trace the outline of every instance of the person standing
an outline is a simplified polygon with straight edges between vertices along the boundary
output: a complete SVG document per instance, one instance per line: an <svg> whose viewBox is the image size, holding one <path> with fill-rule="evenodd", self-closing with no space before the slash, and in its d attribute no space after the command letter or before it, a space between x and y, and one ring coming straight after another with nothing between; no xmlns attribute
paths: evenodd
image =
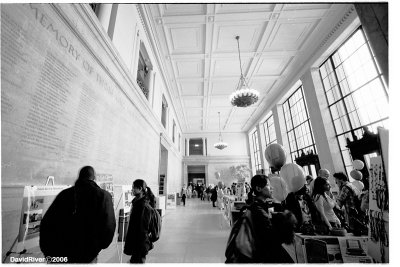
<svg viewBox="0 0 400 267"><path fill-rule="evenodd" d="M337 203L340 209L344 207L345 213L344 211L345 220L349 227L350 232L355 230L355 221L358 217L356 204L357 200L356 188L349 181L348 177L342 172L338 172L333 175L338 186L340 191L336 199L336 203Z"/></svg>
<svg viewBox="0 0 400 267"><path fill-rule="evenodd" d="M216 207L215 203L217 200L218 196L217 194L218 186L216 186L212 189L211 190L211 200L214 208L215 207Z"/></svg>
<svg viewBox="0 0 400 267"><path fill-rule="evenodd" d="M330 173L331 172L327 169L319 169L318 172L317 177L320 177L328 181L329 181ZM314 186L315 179L314 179L309 183L307 182L308 187L309 191L309 194L312 195ZM331 191L329 191L328 194L331 198L335 198L334 197Z"/></svg>
<svg viewBox="0 0 400 267"><path fill-rule="evenodd" d="M313 234L313 222L318 222L320 217L319 216L318 211L311 197L308 192L306 185L305 184L302 188L295 192L292 192L288 194L284 202L283 208L288 210L292 212L295 216L298 223L296 231L309 234Z"/></svg>
<svg viewBox="0 0 400 267"><path fill-rule="evenodd" d="M183 206L185 206L185 202L187 193L187 189L185 184L182 189L181 195L183 196L181 197L182 199Z"/></svg>
<svg viewBox="0 0 400 267"><path fill-rule="evenodd" d="M127 255L131 255L130 263L145 263L148 252L153 248L153 244L149 238L149 231L151 215L151 209L155 207L155 197L151 190L147 185L145 181L141 179L138 179L133 182L132 191L134 198L132 201L132 205L128 228L126 238L124 249L124 253Z"/></svg>
<svg viewBox="0 0 400 267"><path fill-rule="evenodd" d="M333 209L335 206L335 200L330 197L329 194L331 188L329 182L323 178L317 177L314 183L314 188L312 197L316 207L321 217L321 225L324 225L322 233L327 234L328 230L331 231L333 227L340 227L340 220L336 215Z"/></svg>
<svg viewBox="0 0 400 267"><path fill-rule="evenodd" d="M97 256L101 250L107 248L112 241L116 226L116 222L111 194L98 186L95 181L95 171L93 167L89 166L85 166L80 171L74 186L66 189L59 193L41 220L39 246L45 257L66 257L69 263L93 263L97 262Z"/></svg>
<svg viewBox="0 0 400 267"><path fill-rule="evenodd" d="M272 199L272 193L273 189L270 185L268 178L264 175L255 175L251 180L251 186L254 196L254 201L251 203L249 208L251 212L253 224L253 232L255 249L254 258L250 260L253 263L292 263L294 262L282 246L282 243L291 243L294 237L294 232L295 218L290 212L278 213L276 217L272 217L269 211L268 199Z"/></svg>
<svg viewBox="0 0 400 267"><path fill-rule="evenodd" d="M190 183L187 189L187 195L188 193L187 197L190 199L192 196L192 191L193 189L191 183Z"/></svg>

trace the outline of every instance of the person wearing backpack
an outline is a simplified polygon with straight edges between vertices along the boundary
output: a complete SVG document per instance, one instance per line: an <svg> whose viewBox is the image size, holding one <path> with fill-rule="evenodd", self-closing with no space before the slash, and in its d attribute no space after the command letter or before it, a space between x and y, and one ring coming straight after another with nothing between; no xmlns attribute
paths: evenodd
<svg viewBox="0 0 400 267"><path fill-rule="evenodd" d="M252 262L257 263L293 263L293 260L282 246L282 243L291 243L294 238L294 229L296 220L294 216L290 211L286 211L283 213L278 213L274 217L269 211L270 206L268 200L272 200L272 195L273 189L270 184L268 177L265 175L255 175L251 180L250 184L254 195L254 199L250 206L253 222L255 242L255 252Z"/></svg>
<svg viewBox="0 0 400 267"><path fill-rule="evenodd" d="M138 179L133 182L132 191L134 198L132 202L131 212L130 216L124 249L124 254L131 255L130 263L145 263L148 252L154 247L151 239L152 217L154 214L155 201L155 197L151 190L147 185L145 181L141 179Z"/></svg>
<svg viewBox="0 0 400 267"><path fill-rule="evenodd" d="M45 257L67 257L67 263L96 263L99 252L109 246L113 239L116 226L112 197L110 193L100 188L95 181L95 171L93 167L89 166L85 166L80 171L74 186L67 188L59 193L41 220L39 246Z"/></svg>
<svg viewBox="0 0 400 267"><path fill-rule="evenodd" d="M251 180L251 187L254 197L250 205L242 208L247 210L235 224L232 229L228 242L225 254L226 258L226 263L293 263L293 260L282 246L282 243L289 244L293 242L294 236L294 231L296 220L293 214L289 211L272 214L269 211L270 206L269 201L272 197L272 188L267 176L263 175L255 175ZM245 232L249 234L245 237L241 232L241 227L240 223L244 223L246 227Z"/></svg>

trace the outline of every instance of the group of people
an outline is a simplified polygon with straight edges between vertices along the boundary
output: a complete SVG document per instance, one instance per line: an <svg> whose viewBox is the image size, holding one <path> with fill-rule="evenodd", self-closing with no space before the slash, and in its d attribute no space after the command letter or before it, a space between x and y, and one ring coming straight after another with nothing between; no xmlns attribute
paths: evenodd
<svg viewBox="0 0 400 267"><path fill-rule="evenodd" d="M354 212L359 212L358 205L360 198L347 176L341 172L333 174L340 191L336 197L332 194L329 180L330 172L321 168L316 179L308 179L307 183L298 191L289 193L284 201L280 203L270 201L272 197L273 189L267 176L263 175L256 175L252 178L250 183L247 203L253 217L255 253L252 259L240 258L241 262L277 263L292 262L291 258L282 247L282 243L288 243L292 242L295 230L308 234L310 227L317 231L317 226L321 227L319 233L323 234L347 224L348 230L355 231L359 226L355 222ZM40 241L40 247L45 256L56 257L67 257L69 263L90 263L97 262L97 257L100 251L108 247L113 240L116 224L112 198L110 194L98 186L95 181L96 177L95 170L90 166L85 166L80 171L74 186L68 188L59 193L45 214L41 222ZM124 253L131 256L130 263L144 263L148 253L153 247L149 234L151 211L155 206L155 196L144 180L138 179L133 182L132 193L134 195L124 249ZM224 185L220 183L216 186L203 189L215 206L215 202L224 195ZM189 189L185 187L181 191L183 203ZM343 208L344 212L343 220L337 213ZM277 213L271 214L271 206Z"/></svg>
<svg viewBox="0 0 400 267"><path fill-rule="evenodd" d="M358 206L360 195L343 172L339 172L332 174L339 189L337 196L335 197L331 190L331 186L329 182L330 172L325 169L321 169L318 173L318 177L314 179L309 179L306 184L297 191L288 194L285 200L280 203L273 200L273 189L267 176L262 174L254 176L251 180L251 190L248 195L247 202L247 208L251 213L253 225L253 233L254 253L252 258L247 258L243 255L236 259L236 263L292 263L293 261L282 246L283 243L293 243L294 232L301 232L307 234L327 234L334 228L340 229L345 226L347 230L354 232L359 231L361 218L364 216Z"/></svg>
<svg viewBox="0 0 400 267"><path fill-rule="evenodd" d="M207 198L208 201L212 200L213 206L214 207L216 207L215 203L217 202L219 197L220 197L221 192L218 192L220 188L217 186L213 186L211 183L208 187L203 184L198 184L195 187L191 181L188 186L184 184L181 190L181 200L184 207L186 204L186 199L198 196L197 197L204 201Z"/></svg>
<svg viewBox="0 0 400 267"><path fill-rule="evenodd" d="M105 190L101 189L95 182L96 176L94 168L90 166L85 166L80 171L74 186L68 188L59 193L43 217L40 228L40 249L46 257L65 257L68 263L96 263L99 252L109 246L113 240L116 224L115 216L111 194ZM149 229L151 213L151 209L155 207L155 196L144 180L138 179L133 182L132 191L134 198L132 202L131 211L124 249L124 253L131 256L130 263L144 263L149 250L154 247L149 237Z"/></svg>

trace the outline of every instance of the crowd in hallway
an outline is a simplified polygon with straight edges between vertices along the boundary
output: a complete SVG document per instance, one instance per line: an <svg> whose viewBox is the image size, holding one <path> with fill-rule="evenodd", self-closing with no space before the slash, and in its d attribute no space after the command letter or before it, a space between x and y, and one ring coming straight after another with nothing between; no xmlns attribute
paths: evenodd
<svg viewBox="0 0 400 267"><path fill-rule="evenodd" d="M257 174L250 179L250 184L244 181L232 183L229 188L220 180L217 185L210 184L206 186L202 183L184 185L180 193L184 207L186 196L188 202L194 201L202 203L211 202L222 219L221 210L226 208L223 198L229 197L235 200L242 200L245 205L240 209L241 217L233 223L229 237L225 234L227 242L225 251L226 263L289 263L294 262L282 245L293 243L295 232L312 235L325 235L334 230L344 229L357 235L363 234L366 229L365 219L368 196L367 189L361 192L352 184L343 172L334 173L333 176L339 188L339 194L332 194L329 178L331 175L328 169L320 169L315 179L311 176L293 177L298 187L287 195L283 201L279 201L281 192L272 182L274 175ZM95 183L95 169L89 165L80 170L78 179L73 187L63 190L56 198L43 218L40 233L40 248L46 257L66 257L70 263L96 263L98 254L111 244L116 227L115 215L110 194ZM129 263L145 263L148 254L160 237L162 222L160 214L155 210L156 198L143 179L134 179L131 192L134 197L131 204L130 216L123 253L130 256ZM235 241L244 224L252 234L241 238L242 244ZM250 246L252 250L250 255L242 252L244 246ZM217 229L223 223L212 226ZM209 206L208 212L215 210Z"/></svg>

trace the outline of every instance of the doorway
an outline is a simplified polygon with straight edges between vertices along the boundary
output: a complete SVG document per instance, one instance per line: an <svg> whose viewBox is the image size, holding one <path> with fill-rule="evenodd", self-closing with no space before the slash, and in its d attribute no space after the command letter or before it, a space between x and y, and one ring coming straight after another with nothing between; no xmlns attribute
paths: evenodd
<svg viewBox="0 0 400 267"><path fill-rule="evenodd" d="M190 165L186 168L188 168L188 175L187 184L193 183L195 185L200 184L204 184L205 186L207 182L206 180L205 165Z"/></svg>

